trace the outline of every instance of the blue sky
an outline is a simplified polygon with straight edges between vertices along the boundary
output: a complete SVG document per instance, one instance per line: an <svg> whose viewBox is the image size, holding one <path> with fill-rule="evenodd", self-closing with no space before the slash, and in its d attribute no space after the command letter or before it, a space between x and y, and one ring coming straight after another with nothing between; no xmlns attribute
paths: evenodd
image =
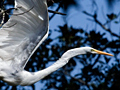
<svg viewBox="0 0 120 90"><path fill-rule="evenodd" d="M67 15L68 16L55 15L55 17L51 20L49 24L50 24L50 29L52 30L56 29L60 29L58 27L60 24L61 26L65 24L66 23L69 25L67 26L72 26L76 28L83 28L85 30L93 30L93 29L97 31L98 32L102 33L106 32L106 31L102 29L99 25L92 21L89 21L94 19L92 19L92 18L82 13L83 10L84 12L84 10L92 14L94 14L95 9L96 10L98 14L98 20L102 23L104 24L106 20L108 20L107 16L105 15L108 14L112 14L110 13L118 14L120 10L120 1L116 3L113 4L115 4L110 10L107 5L106 0L78 0L79 7L75 8L76 7L71 7L68 12ZM108 28L112 28L111 29L114 33L119 34L120 32L119 27L120 29L120 23L116 24L113 23L116 21L120 22L120 18L118 18L114 20L109 24L105 26ZM76 68L72 73L72 76L74 76L74 75L80 67L77 67L82 65L79 65L79 62ZM109 33L108 33L104 36L106 37L110 40L114 40L113 39ZM54 38L59 34L57 32L53 32L52 35L53 39ZM96 5L92 3L91 1L96 1ZM57 8L55 7L53 8L51 9L54 10ZM63 12L61 8L60 11L61 12ZM113 59L114 61L114 56ZM88 20L89 18L90 20ZM111 62L113 62L112 60Z"/></svg>
<svg viewBox="0 0 120 90"><path fill-rule="evenodd" d="M86 11L92 14L94 14L95 9L96 10L99 16L98 15L98 20L102 22L104 24L107 19L108 19L106 15L106 14L110 14L113 13L118 14L120 10L120 1L116 3L113 3L116 5L112 6L114 7L110 9L106 6L108 6L106 2L106 0L95 0L98 7L97 9L96 5L93 5L92 1L94 0L78 0L79 7L75 8L76 7L71 7L68 12L66 18L65 16L57 15L50 21L50 29L58 29L58 25L64 25L66 23L70 26L74 26L76 28L82 28L86 30L91 30L96 28L96 30L101 32L102 33L107 32L104 30L98 25L94 22L87 19L89 19L93 20L92 18L82 13L82 11ZM120 32L119 30L120 26L118 22L118 24L115 24L112 22L119 21L119 18L114 20L111 22L113 23L105 27L110 27L112 31L113 29L114 33L118 34ZM57 32L53 32L54 35L51 36L55 37L56 34L54 34L55 33ZM106 37L109 37L107 36L112 37L110 36L109 35L109 34L108 33ZM54 9L55 11L56 6ZM61 10L60 10L61 12L63 11ZM62 19L64 18L65 20Z"/></svg>
<svg viewBox="0 0 120 90"><path fill-rule="evenodd" d="M120 6L120 2L114 3L115 5L109 10L108 6L107 8L107 3L104 2L107 0L96 0L96 3L98 7L97 9L96 5L92 5L94 4L90 2L94 0L78 0L79 7L75 8L76 7L71 7L68 11L67 16L55 15L55 16L49 23L49 28L52 30L59 29L58 26L62 26L66 23L69 25L67 26L72 26L76 28L82 28L86 30L89 30L96 29L96 30L101 32L102 33L107 32L104 30L98 25L94 22L87 19L91 19L92 21L92 18L82 13L83 10L84 12L84 10L92 14L94 14L95 9L96 10L99 16L98 15L98 20L102 22L102 23L106 23L104 22L108 19L106 15L106 14L110 14L113 13L118 14L120 10L119 8ZM118 23L119 24L114 24L115 21L118 21L119 23L120 18L119 18L117 19L116 19L111 22L113 24L109 24L109 25L105 27L110 27L113 32L117 34L120 33L119 27L120 29L120 24ZM79 66L81 66L82 69L82 66L78 64L75 70L72 72L72 76L74 76L74 75L80 67L77 67ZM56 36L59 35L58 32L53 31L52 34L52 38L58 37ZM111 35L110 36L108 32L105 37L106 37L110 40L112 40ZM41 89L39 88L41 88L45 85L43 84L42 83L40 87L39 85L40 85L39 83L37 84L36 82L37 88ZM52 8L48 8L54 10L55 10L57 6L56 4L56 7ZM63 12L61 8L60 11L61 12ZM48 66L52 64L51 62L49 65L48 63Z"/></svg>

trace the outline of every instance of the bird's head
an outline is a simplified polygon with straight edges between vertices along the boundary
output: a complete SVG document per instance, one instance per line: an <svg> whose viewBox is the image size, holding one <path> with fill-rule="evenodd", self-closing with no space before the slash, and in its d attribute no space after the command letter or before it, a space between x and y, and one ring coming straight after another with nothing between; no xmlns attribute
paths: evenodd
<svg viewBox="0 0 120 90"><path fill-rule="evenodd" d="M96 54L100 54L104 55L113 56L113 55L99 50L89 47L85 47L84 50L89 53Z"/></svg>

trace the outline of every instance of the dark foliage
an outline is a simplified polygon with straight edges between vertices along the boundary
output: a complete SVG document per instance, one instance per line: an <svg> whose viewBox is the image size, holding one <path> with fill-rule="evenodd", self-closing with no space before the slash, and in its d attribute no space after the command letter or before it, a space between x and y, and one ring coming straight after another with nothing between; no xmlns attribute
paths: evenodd
<svg viewBox="0 0 120 90"><path fill-rule="evenodd" d="M101 31L91 30L86 30L82 28L76 28L73 26L70 27L66 24L62 26L61 27L60 25L58 30L51 30L52 32L50 32L48 39L40 46L31 58L25 68L27 70L32 72L40 70L45 68L49 65L47 64L53 63L60 58L63 53L69 49L77 47L90 46L96 48L96 49L105 51L113 54L114 58L109 57L100 55L92 55L90 54L77 56L71 59L68 63L68 64L41 80L42 83L45 83L45 87L43 87L43 90L48 90L52 89L59 90L111 90L115 89L116 90L120 90L120 59L119 55L120 49L120 37L118 33L116 34L110 29L106 29L106 25L119 17L120 16L113 13L109 14L106 14L106 17L108 17L108 19L105 24L102 24L97 18L98 15L96 14L92 16L92 15L86 12L83 12L87 15L93 17L95 23L99 25L100 27L106 31L106 33L101 33ZM70 6L77 6L77 4L76 0L47 0L49 6L54 6L54 4L58 4L64 11L68 10ZM27 89L24 87L16 86L12 87L1 81L0 84L0 90L11 90L9 89L16 90L23 90ZM13 6L14 2L14 0L4 0L6 1L1 0L0 4L0 8L4 10L6 10L6 6L9 5ZM58 37L54 39L51 38L51 33L54 31L59 33ZM5 22L7 21L9 17L9 13L13 12L10 10L8 10L5 16ZM111 40L105 35L108 33L112 36L113 39L115 36L115 39ZM35 85L34 85L33 85L27 87L31 87L33 90L37 90ZM116 0L107 0L109 5ZM2 21L3 17L3 14L0 14L0 18ZM113 22L114 24L118 24L120 22ZM113 60L112 61L112 62L109 61ZM78 67L77 69L75 68Z"/></svg>

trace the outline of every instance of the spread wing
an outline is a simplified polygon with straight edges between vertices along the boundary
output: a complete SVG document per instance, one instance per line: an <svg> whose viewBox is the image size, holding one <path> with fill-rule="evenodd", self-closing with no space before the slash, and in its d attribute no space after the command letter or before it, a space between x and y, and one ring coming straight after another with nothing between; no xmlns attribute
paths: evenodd
<svg viewBox="0 0 120 90"><path fill-rule="evenodd" d="M16 63L20 65L20 67L24 67L28 60L41 43L47 38L48 32L48 14L46 0L15 0L15 8L16 8L13 13L13 14L8 21L8 22L3 25L0 31L0 58L5 61L10 61L10 60L15 62Z"/></svg>

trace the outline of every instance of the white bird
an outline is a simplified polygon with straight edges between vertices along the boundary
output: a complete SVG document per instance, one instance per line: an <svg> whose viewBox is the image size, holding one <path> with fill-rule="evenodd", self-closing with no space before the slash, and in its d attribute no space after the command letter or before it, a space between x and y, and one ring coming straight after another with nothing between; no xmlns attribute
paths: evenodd
<svg viewBox="0 0 120 90"><path fill-rule="evenodd" d="M77 48L69 50L63 54L61 58L58 60L52 65L45 69L41 70L37 72L29 72L23 69L28 61L32 55L42 42L47 38L48 34L48 21L49 23L48 17L48 13L46 0L15 0L15 8L18 8L14 10L13 14L8 21L8 22L3 25L0 31L0 80L2 80L5 82L6 82L11 85L22 85L24 86L33 84L53 72L65 65L70 59L71 58L77 55L89 53L103 54L112 56L111 54L100 51L97 50L90 47L87 47Z"/></svg>

